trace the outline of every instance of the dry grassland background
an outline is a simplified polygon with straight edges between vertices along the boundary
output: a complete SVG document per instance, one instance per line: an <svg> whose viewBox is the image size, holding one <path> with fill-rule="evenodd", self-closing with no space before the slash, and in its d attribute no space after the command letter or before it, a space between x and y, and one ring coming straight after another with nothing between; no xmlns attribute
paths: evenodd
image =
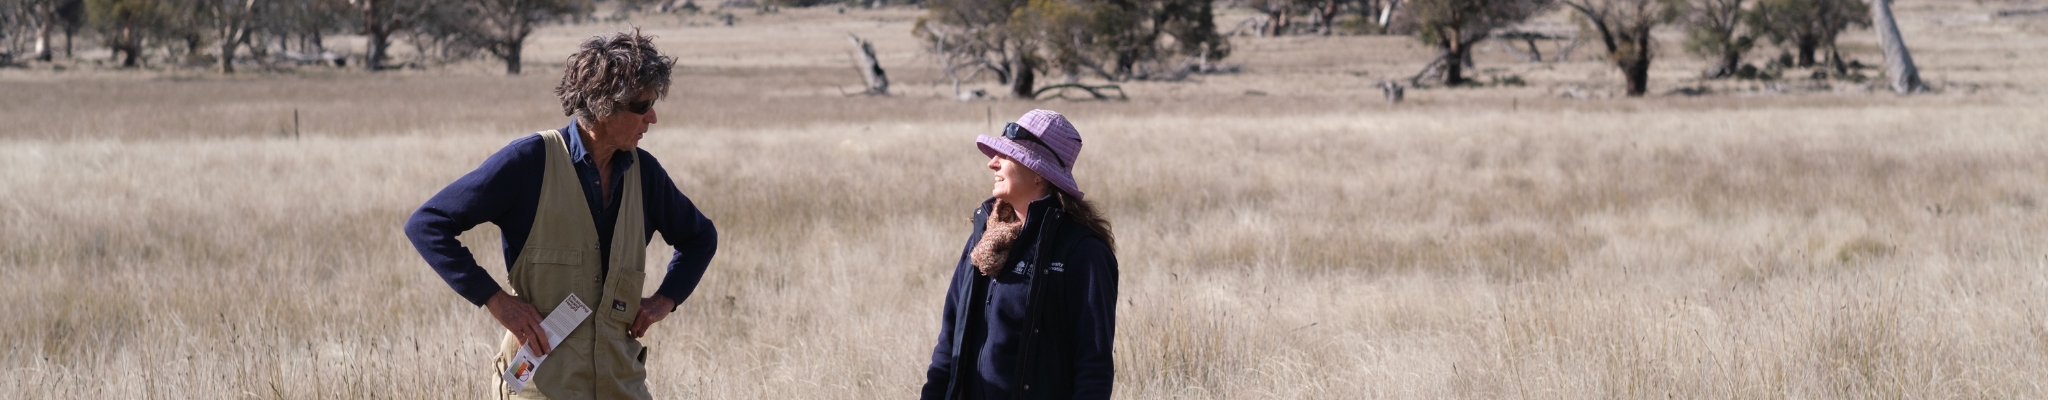
<svg viewBox="0 0 2048 400"><path fill-rule="evenodd" d="M1705 84L1714 95L1611 99L1621 79L1584 48L1572 62L1532 65L1498 52L1479 53L1480 77L1522 75L1530 87L1410 90L1407 104L1384 105L1373 84L1417 70L1429 53L1408 37L1233 38L1246 73L1127 84L1131 102L952 101L907 31L918 10L791 9L712 27L708 16L636 18L683 66L644 144L721 228L720 253L694 296L649 335L651 383L657 397L688 399L870 399L914 397L936 335L942 291L989 179L971 137L1034 107L1065 111L1089 140L1076 174L1116 226L1122 270L1116 394L1132 398L2048 398L2048 116L2047 17L1992 17L1998 9L2043 8L2042 1L1898 1L1900 24L1935 94L1901 97L1848 84L1692 82L1702 63L1667 42L1653 72L1652 93ZM544 29L529 46L528 75L506 78L485 62L379 75L314 69L224 76L188 71L0 70L0 315L0 394L29 398L480 398L490 385L497 324L446 288L404 240L399 225L426 198L514 138L565 123L548 91L574 41L624 25L592 24ZM844 33L875 39L899 96L843 98L857 83ZM495 228L483 227L464 238L494 273L502 273ZM1846 37L1850 57L1878 62L1868 30ZM667 261L667 246L649 248L653 270ZM296 109L304 134L287 137Z"/></svg>

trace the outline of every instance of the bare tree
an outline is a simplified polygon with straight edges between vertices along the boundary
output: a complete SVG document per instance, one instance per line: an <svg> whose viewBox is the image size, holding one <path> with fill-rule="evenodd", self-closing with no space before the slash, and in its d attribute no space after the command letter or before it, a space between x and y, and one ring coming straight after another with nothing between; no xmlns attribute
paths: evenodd
<svg viewBox="0 0 2048 400"><path fill-rule="evenodd" d="M1656 26L1670 21L1677 16L1675 0L1564 0L1564 4L1579 12L1588 28L1599 35L1607 51L1607 56L1622 72L1627 86L1626 95L1639 98L1647 92L1647 78L1653 55L1653 44L1652 31Z"/></svg>
<svg viewBox="0 0 2048 400"><path fill-rule="evenodd" d="M458 39L485 50L505 63L507 74L516 75L521 72L521 56L525 39L540 25L560 20L582 10L581 5L577 0L459 0L446 4L450 8L444 18L438 18L436 22L453 25L448 31L456 35Z"/></svg>
<svg viewBox="0 0 2048 400"><path fill-rule="evenodd" d="M1548 10L1555 4L1552 0L1410 0L1406 6L1403 17L1411 20L1418 29L1416 34L1419 39L1438 48L1439 53L1411 83L1429 74L1432 69L1442 71L1443 85L1450 86L1466 83L1462 70L1470 58L1471 46L1492 36L1494 31L1519 23L1535 15Z"/></svg>
<svg viewBox="0 0 2048 400"><path fill-rule="evenodd" d="M1906 94L1923 91L1927 89L1920 78L1910 54L1901 36L1891 12L1890 0L1871 0L1872 17L1879 39L1880 45L1885 55L1885 71L1895 93Z"/></svg>
<svg viewBox="0 0 2048 400"><path fill-rule="evenodd" d="M1742 55L1754 46L1754 37L1740 33L1745 13L1745 0L1690 0L1685 3L1684 15L1688 29L1688 37L1684 47L1690 52L1712 59L1702 76L1709 79L1717 79L1734 77L1741 63Z"/></svg>

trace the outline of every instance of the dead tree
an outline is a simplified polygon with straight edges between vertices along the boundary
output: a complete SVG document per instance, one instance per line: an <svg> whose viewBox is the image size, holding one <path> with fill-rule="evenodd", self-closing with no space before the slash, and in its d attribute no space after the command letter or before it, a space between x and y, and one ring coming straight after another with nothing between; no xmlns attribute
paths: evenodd
<svg viewBox="0 0 2048 400"><path fill-rule="evenodd" d="M1925 91L1926 87L1919 77L1916 67L1898 29L1891 11L1890 0L1871 0L1872 17L1881 47L1885 55L1885 72L1895 93L1904 94Z"/></svg>
<svg viewBox="0 0 2048 400"><path fill-rule="evenodd" d="M848 37L855 47L859 55L859 67L866 85L865 94L874 95L888 95L888 80L884 71L879 64L871 43L849 33Z"/></svg>

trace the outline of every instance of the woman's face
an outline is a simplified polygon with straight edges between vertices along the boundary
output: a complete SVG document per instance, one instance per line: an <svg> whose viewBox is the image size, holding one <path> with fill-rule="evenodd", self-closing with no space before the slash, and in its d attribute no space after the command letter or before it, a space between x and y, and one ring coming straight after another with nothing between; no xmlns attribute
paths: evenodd
<svg viewBox="0 0 2048 400"><path fill-rule="evenodd" d="M1044 181L1040 175L1005 155L998 154L990 159L987 167L993 171L994 179L991 196L1015 206L1029 203L1046 195Z"/></svg>

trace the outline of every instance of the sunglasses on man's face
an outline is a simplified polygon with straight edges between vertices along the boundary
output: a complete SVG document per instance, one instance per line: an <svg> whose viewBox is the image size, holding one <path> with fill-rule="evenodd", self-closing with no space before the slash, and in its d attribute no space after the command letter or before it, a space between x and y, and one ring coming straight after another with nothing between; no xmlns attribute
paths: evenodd
<svg viewBox="0 0 2048 400"><path fill-rule="evenodd" d="M654 100L643 100L625 104L625 110L635 114L639 114L643 115L650 111L653 104L654 104Z"/></svg>
<svg viewBox="0 0 2048 400"><path fill-rule="evenodd" d="M1066 163L1050 145L1042 140L1035 134L1015 123L1008 123L1005 128L1002 137L1015 141L1028 141L1037 143L1045 147L1047 151L1053 155L1061 167L1066 168L1068 167Z"/></svg>

